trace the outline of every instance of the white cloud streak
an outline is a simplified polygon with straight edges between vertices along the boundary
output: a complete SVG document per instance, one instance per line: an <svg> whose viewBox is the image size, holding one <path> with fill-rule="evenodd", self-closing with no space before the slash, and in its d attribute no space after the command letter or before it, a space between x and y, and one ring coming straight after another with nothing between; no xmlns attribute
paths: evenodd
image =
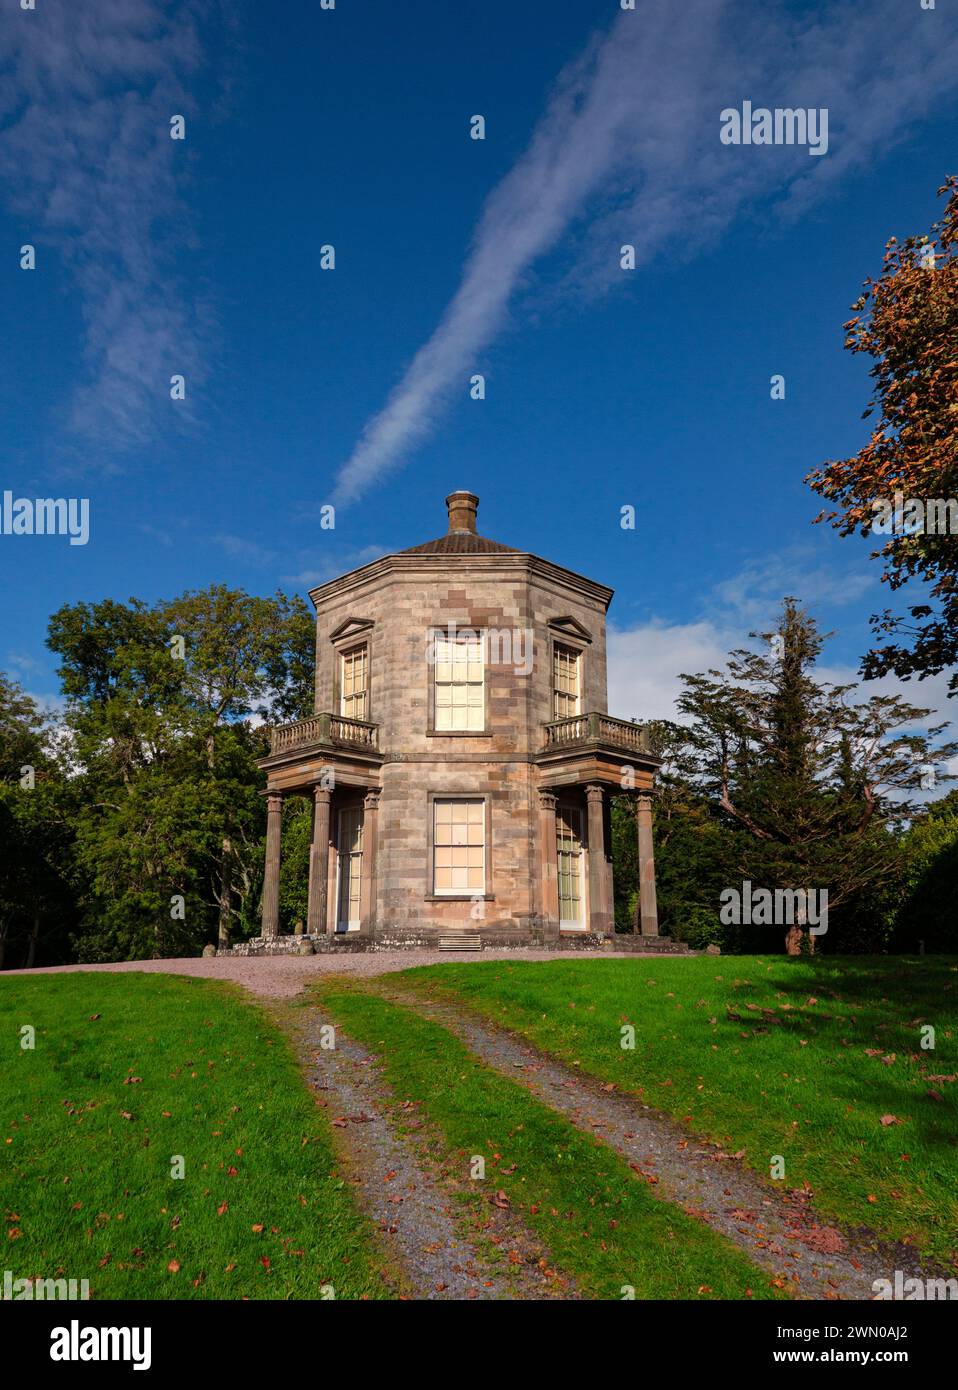
<svg viewBox="0 0 958 1390"><path fill-rule="evenodd" d="M12 7L0 26L0 178L17 221L20 241L36 244L40 257L61 256L78 291L84 329L85 380L63 411L63 423L72 434L116 450L142 443L153 434L161 411L171 419L170 376L180 372L188 377L188 397L177 419L188 417L190 393L203 376L206 310L184 289L175 261L190 241L190 223L182 192L189 157L189 124L185 143L170 140L170 116L192 112L186 89L205 64L200 24L217 10L218 0L164 3L160 0L110 0L104 3L40 3L34 12Z"/></svg>
<svg viewBox="0 0 958 1390"><path fill-rule="evenodd" d="M893 0L831 3L819 19L795 16L782 4L757 7L749 0L645 0L635 11L624 11L560 76L525 153L487 198L456 291L431 338L420 349L379 413L368 422L337 479L336 500L342 504L358 498L380 477L401 464L433 430L452 386L465 390L469 374L480 369L478 357L505 325L511 301L529 287L530 271L541 257L560 246L570 257L557 292L606 287L617 279L619 244L634 244L639 265L666 247L683 260L726 229L745 204L776 197L786 215L793 216L840 178L874 158L958 84L958 34L935 13ZM829 109L830 153L815 159L802 147L728 147L719 142L719 111L747 99L759 105Z"/></svg>

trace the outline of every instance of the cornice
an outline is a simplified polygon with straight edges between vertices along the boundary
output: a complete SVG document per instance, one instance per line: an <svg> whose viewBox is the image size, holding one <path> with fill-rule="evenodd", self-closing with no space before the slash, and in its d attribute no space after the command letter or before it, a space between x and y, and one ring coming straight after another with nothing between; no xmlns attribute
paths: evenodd
<svg viewBox="0 0 958 1390"><path fill-rule="evenodd" d="M607 610L614 594L611 588L531 553L510 552L471 555L413 554L390 554L309 590L309 596L317 610L330 600L357 593L391 576L406 578L421 576L452 579L467 575L508 577L510 573L543 578L599 603Z"/></svg>

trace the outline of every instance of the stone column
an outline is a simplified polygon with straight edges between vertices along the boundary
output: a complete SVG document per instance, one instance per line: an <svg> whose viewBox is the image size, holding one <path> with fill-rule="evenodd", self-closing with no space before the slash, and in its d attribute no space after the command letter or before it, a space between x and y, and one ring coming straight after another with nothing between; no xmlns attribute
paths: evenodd
<svg viewBox="0 0 958 1390"><path fill-rule="evenodd" d="M280 792L268 792L267 797L267 829L265 867L262 903L262 937L275 938L278 933L279 921L279 887L283 796Z"/></svg>
<svg viewBox="0 0 958 1390"><path fill-rule="evenodd" d="M544 790L539 792L539 909L543 928L548 936L557 935L559 930L559 907L557 861L556 796L552 793Z"/></svg>
<svg viewBox="0 0 958 1390"><path fill-rule="evenodd" d="M314 809L312 842L310 847L307 922L307 933L311 935L323 934L326 930L328 879L328 854L330 823L330 810L331 792L326 788L317 785L314 789Z"/></svg>
<svg viewBox="0 0 958 1390"><path fill-rule="evenodd" d="M587 784L586 791L588 810L588 858L590 929L593 933L605 933L611 930L610 914L607 895L609 880L604 843L603 788L600 784Z"/></svg>
<svg viewBox="0 0 958 1390"><path fill-rule="evenodd" d="M364 799L362 874L361 878L360 931L369 935L375 935L377 900L378 813L380 792L377 788L368 792Z"/></svg>
<svg viewBox="0 0 958 1390"><path fill-rule="evenodd" d="M638 925L643 936L659 936L657 909L654 855L652 827L652 797L647 794L639 794L636 798L637 839L639 882Z"/></svg>

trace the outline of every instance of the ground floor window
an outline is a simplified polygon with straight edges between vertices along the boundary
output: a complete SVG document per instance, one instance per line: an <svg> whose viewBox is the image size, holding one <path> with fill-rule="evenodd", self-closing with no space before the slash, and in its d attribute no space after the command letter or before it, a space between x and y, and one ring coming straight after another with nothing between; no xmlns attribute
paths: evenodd
<svg viewBox="0 0 958 1390"><path fill-rule="evenodd" d="M485 893L485 807L482 799L458 799L444 798L434 800L433 847L434 878L433 891L436 895L466 896Z"/></svg>
<svg viewBox="0 0 958 1390"><path fill-rule="evenodd" d="M364 813L362 807L340 809L338 825L338 862L337 931L359 930L361 910L360 901L363 845Z"/></svg>
<svg viewBox="0 0 958 1390"><path fill-rule="evenodd" d="M571 927L584 927L583 887L582 809L574 806L558 806L556 812L558 889L560 926Z"/></svg>

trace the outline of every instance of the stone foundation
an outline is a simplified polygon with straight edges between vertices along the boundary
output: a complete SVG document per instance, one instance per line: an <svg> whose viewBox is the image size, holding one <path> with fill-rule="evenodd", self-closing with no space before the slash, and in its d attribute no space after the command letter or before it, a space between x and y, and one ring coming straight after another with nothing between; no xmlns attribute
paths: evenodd
<svg viewBox="0 0 958 1390"><path fill-rule="evenodd" d="M438 951L440 931L432 927L419 928L385 927L374 936L363 933L343 933L332 935L260 937L217 951L216 955L257 956L328 954L397 951ZM481 949L526 951L530 950L560 953L589 951L593 952L638 954L649 953L689 954L688 945L665 937L648 937L619 934L612 936L589 933L548 934L537 928L528 931L486 930L481 933Z"/></svg>

